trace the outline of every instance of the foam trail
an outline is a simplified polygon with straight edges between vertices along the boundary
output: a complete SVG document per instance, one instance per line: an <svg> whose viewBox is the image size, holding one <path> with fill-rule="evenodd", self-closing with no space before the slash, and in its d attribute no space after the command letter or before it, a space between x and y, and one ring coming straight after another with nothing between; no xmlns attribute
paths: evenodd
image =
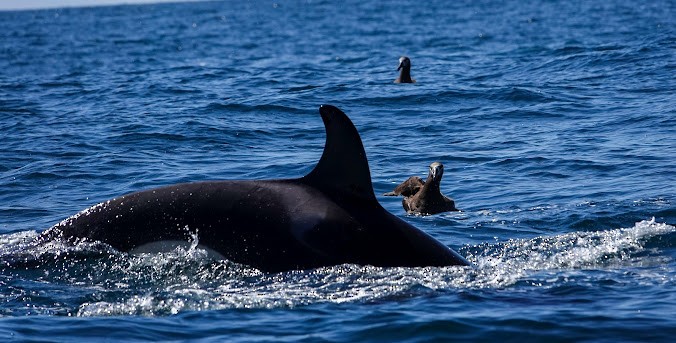
<svg viewBox="0 0 676 343"><path fill-rule="evenodd" d="M654 218L636 223L634 227L603 231L585 232L574 232L548 237L538 237L526 240L510 240L504 243L484 244L474 248L468 259L474 262L477 266L478 273L485 275L474 281L475 286L502 287L512 284L534 271L607 267L627 261L637 254L646 251L645 244L647 240L653 237L676 232L676 227L662 223L656 223ZM488 276L492 273L493 277Z"/></svg>

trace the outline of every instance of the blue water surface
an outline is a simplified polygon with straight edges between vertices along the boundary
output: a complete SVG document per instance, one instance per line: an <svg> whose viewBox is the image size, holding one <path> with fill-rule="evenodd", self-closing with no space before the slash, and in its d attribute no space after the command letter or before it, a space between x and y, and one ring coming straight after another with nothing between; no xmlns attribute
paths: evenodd
<svg viewBox="0 0 676 343"><path fill-rule="evenodd" d="M672 1L334 1L227 1L0 12L0 340L33 341L346 341L672 341L676 333L676 81L676 3ZM326 135L317 108L328 102L349 114L361 134L369 160L375 192L383 207L465 255L476 268L379 268L354 264L269 275L228 261L213 261L197 246L199 235L193 235L190 246L163 253L128 255L98 243L37 245L33 240L43 230L89 206L132 191L181 182L220 179L294 178L308 173L321 155ZM423 217L406 215L398 198L380 196L411 175L423 176L433 160L446 164L442 189L464 211ZM409 55L416 84L396 84L398 58Z"/></svg>

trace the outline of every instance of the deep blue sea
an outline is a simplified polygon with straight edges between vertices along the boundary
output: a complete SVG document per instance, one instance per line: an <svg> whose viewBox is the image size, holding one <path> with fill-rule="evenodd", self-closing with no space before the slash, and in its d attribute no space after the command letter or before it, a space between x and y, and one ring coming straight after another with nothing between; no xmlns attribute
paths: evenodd
<svg viewBox="0 0 676 343"><path fill-rule="evenodd" d="M275 1L227 1L0 12L0 341L183 341L222 342L279 341L304 342L407 341L564 342L673 341L676 331L676 125L676 1L444 1ZM210 258L200 248L179 248L172 252L130 255L99 244L32 244L37 234L85 208L126 193L181 182L222 179L271 179L300 177L311 170L322 153L326 134L317 107L333 103L349 115L361 134L370 165L375 194L386 209L458 251L476 268L381 268L352 265L270 274ZM398 198L380 196L413 174L424 177L431 161L445 163L442 193L452 197L462 212L423 216L406 215ZM410 56L415 84L393 84L401 55Z"/></svg>

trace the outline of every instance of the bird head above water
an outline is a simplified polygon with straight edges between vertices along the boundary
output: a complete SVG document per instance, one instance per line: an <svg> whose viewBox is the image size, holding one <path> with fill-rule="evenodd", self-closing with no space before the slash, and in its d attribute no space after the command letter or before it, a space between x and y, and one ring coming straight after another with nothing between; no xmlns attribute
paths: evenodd
<svg viewBox="0 0 676 343"><path fill-rule="evenodd" d="M442 163L438 162L434 162L430 164L429 169L428 178L437 182L440 182L442 178L444 170L444 167Z"/></svg>
<svg viewBox="0 0 676 343"><path fill-rule="evenodd" d="M405 56L401 56L399 60L399 64L397 70L400 71L399 77L393 82L398 83L414 83L417 81L411 78L410 70L411 68L411 62L409 58Z"/></svg>
<svg viewBox="0 0 676 343"><path fill-rule="evenodd" d="M409 57L403 56L399 58L399 64L397 69L398 71L402 69L402 68L410 70L411 64Z"/></svg>

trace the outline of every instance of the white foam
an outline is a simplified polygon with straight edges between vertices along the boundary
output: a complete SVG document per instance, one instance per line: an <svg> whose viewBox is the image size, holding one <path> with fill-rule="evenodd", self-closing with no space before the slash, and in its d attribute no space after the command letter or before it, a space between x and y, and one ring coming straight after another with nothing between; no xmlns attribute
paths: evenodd
<svg viewBox="0 0 676 343"><path fill-rule="evenodd" d="M161 252L139 251L134 255L118 254L115 259L100 257L89 262L83 261L76 271L84 276L63 278L57 280L72 280L74 287L91 289L98 301L88 301L73 311L80 316L123 315L169 315L188 310L207 310L231 308L267 308L292 307L326 302L331 303L360 302L456 289L505 288L522 281L535 287L544 287L593 277L585 270L592 269L612 274L616 270L639 266L652 257L668 264L669 256L659 256L659 249L647 250L646 244L650 238L676 232L676 226L658 223L654 219L637 223L633 227L602 231L587 232L583 231L465 247L467 257L477 267L411 268L381 268L369 266L343 265L312 270L270 274L229 262L214 260L214 256L199 245L198 234L194 233L190 241L162 246ZM67 257L69 252L102 248L86 242L68 246L53 242L39 247L30 247L32 256L40 257L47 253L59 259ZM36 236L35 231L0 236L0 252L11 253L8 248ZM642 270L634 275L637 283L658 283L671 282L656 269ZM69 269L58 271L67 274Z"/></svg>

